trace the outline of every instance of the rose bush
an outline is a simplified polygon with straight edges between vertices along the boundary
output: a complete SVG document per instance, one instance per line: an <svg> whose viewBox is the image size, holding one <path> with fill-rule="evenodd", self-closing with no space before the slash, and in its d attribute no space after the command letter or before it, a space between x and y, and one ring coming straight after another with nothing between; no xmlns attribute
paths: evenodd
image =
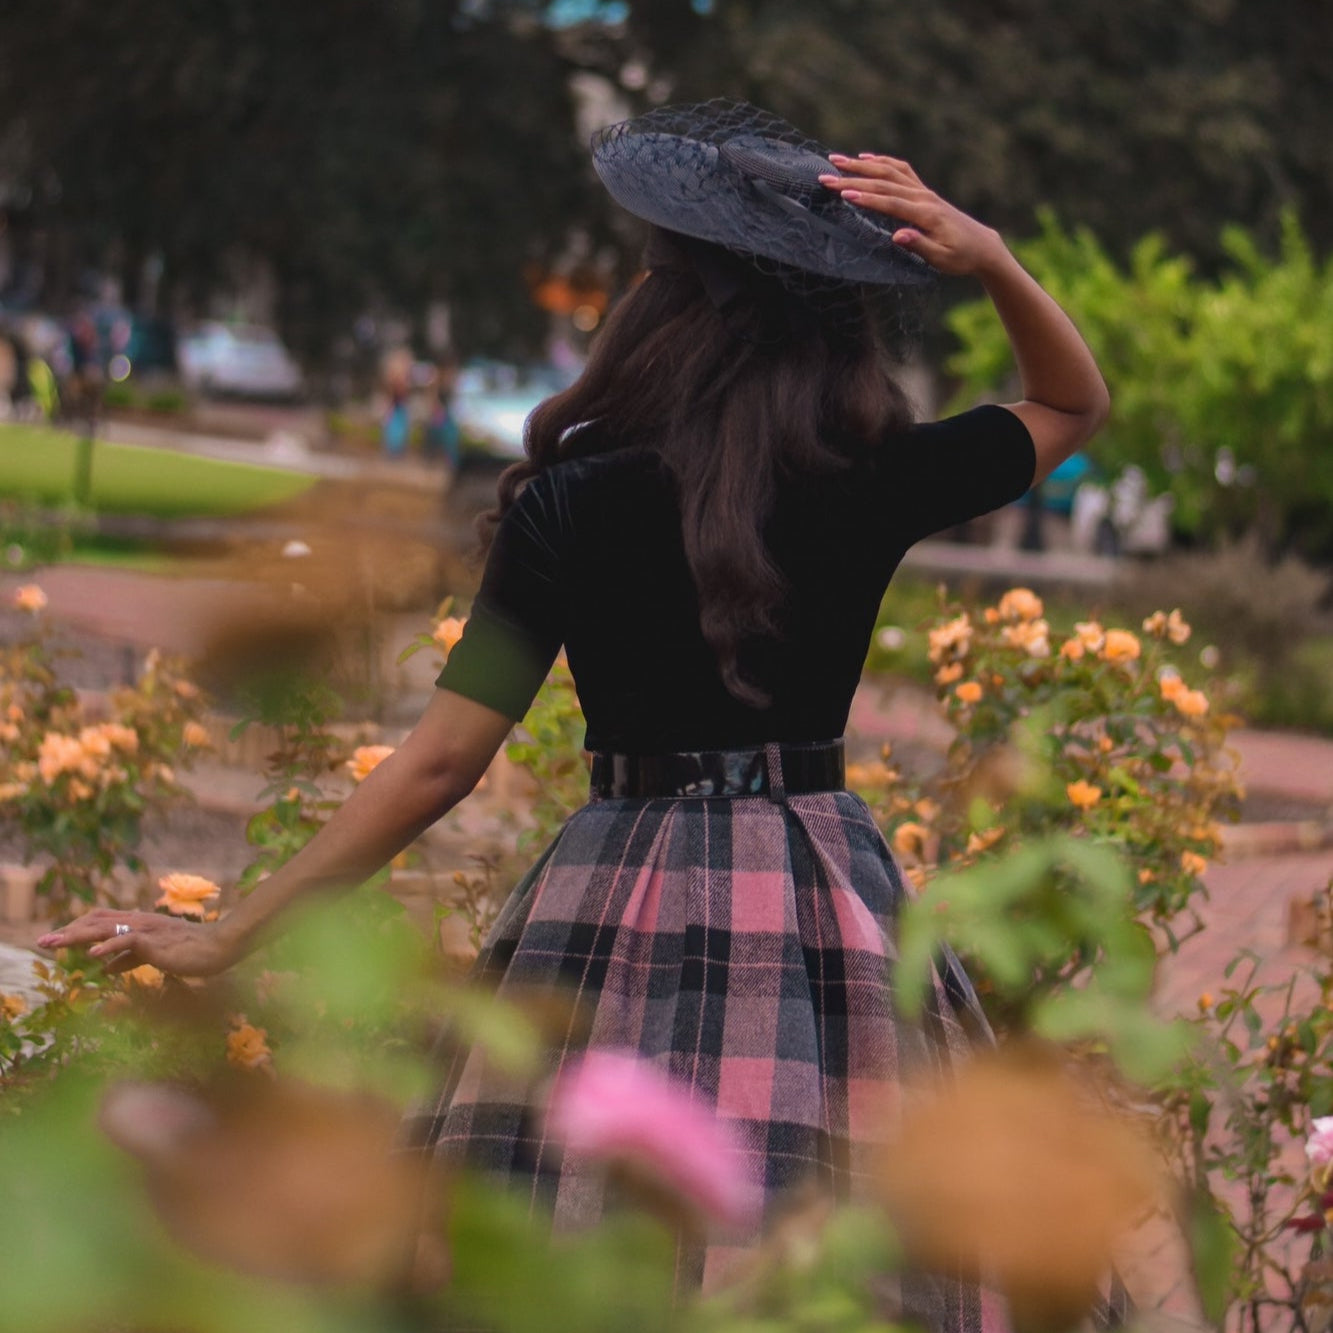
<svg viewBox="0 0 1333 1333"><path fill-rule="evenodd" d="M76 900L91 904L133 894L131 885L117 883L117 876L142 876L145 868L137 852L145 813L183 795L174 771L206 747L209 734L199 721L206 701L178 663L150 652L135 683L94 700L75 691L61 678L61 651L53 645L43 613L47 600L38 585L26 585L13 596L14 605L32 616L31 633L0 649L0 813L17 831L25 858L45 866L37 888L56 909Z"/></svg>

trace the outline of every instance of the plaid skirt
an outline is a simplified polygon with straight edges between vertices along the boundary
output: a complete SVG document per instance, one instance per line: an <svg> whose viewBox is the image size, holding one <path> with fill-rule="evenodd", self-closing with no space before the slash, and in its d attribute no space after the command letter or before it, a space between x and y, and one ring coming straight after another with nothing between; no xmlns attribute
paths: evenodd
<svg viewBox="0 0 1333 1333"><path fill-rule="evenodd" d="M477 961L478 978L504 995L558 987L570 993L570 1022L553 1042L551 1069L586 1046L636 1052L687 1087L735 1131L764 1190L769 1220L811 1180L839 1198L863 1194L904 1073L943 1071L990 1035L972 987L952 955L940 958L922 1021L904 1022L893 1001L896 919L906 897L903 878L867 808L857 796L839 791L775 799L595 799L573 815L506 904ZM482 1052L459 1051L422 1128L431 1151L504 1176L553 1213L557 1229L595 1223L608 1205L602 1174L595 1165L554 1151L525 1088L489 1067ZM923 1276L902 1279L901 1305L932 1329L980 1331L990 1303L967 1284ZM757 1237L728 1236L680 1246L678 1282L714 1287Z"/></svg>

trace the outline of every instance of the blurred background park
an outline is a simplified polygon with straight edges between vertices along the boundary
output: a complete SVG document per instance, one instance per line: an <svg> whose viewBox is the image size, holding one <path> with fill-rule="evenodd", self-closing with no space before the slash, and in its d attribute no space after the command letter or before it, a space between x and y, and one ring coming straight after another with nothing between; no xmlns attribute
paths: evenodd
<svg viewBox="0 0 1333 1333"><path fill-rule="evenodd" d="M636 268L642 235L597 186L585 146L593 128L658 103L730 95L768 106L833 147L900 153L949 198L1001 229L1081 322L1105 369L1116 405L1112 425L1021 511L957 537L976 543L1104 556L1177 557L1166 578L1254 681L1250 711L1277 723L1333 728L1322 684L1333 663L1323 570L1333 556L1333 275L1333 171L1322 59L1333 17L1312 0L1268 12L1222 0L1116 5L843 3L471 0L287 7L16 2L8 7L0 68L0 332L0 515L12 566L46 550L104 560L191 549L220 529L178 520L265 511L319 477L327 493L354 475L346 460L389 458L438 467L431 495L454 486L449 544L459 545L534 404L576 374L590 338ZM966 283L942 283L905 372L923 415L1006 394L1012 386L1003 338ZM222 472L131 454L75 450L78 434L288 468L296 477ZM409 590L418 605L469 585L457 570ZM382 502L400 528L412 506L400 477ZM1106 584L1108 571L1070 559L1064 573ZM423 507L414 520L425 537L440 511ZM89 521L60 523L70 503Z"/></svg>
<svg viewBox="0 0 1333 1333"><path fill-rule="evenodd" d="M216 996L47 959L32 973L35 939L81 900L212 910L291 854L400 739L460 629L478 574L474 521L544 395L568 384L637 266L643 236L598 185L586 150L591 131L656 104L729 96L784 116L836 150L908 157L924 180L996 228L1074 316L1102 364L1112 392L1112 421L1039 494L993 518L920 544L886 596L849 728L856 786L921 884L1023 842L1012 898L950 885L992 1015L1007 1030L1069 1040L1175 1153L1187 1189L1140 1231L1134 1276L1164 1309L1237 1328L1316 1327L1306 1266L1284 1230L1309 1202L1295 1158L1313 1117L1333 1115L1333 974L1325 886L1333 872L1333 8L1319 0L8 0L0 17L0 1180L23 1192L30 1247L4 1272L0 1328L435 1328L438 1308L365 1299L364 1273L329 1241L318 1275L361 1285L353 1305L249 1285L168 1256L122 1160L88 1129L105 1077L171 1078L210 1087L215 1064L386 1092L392 1119L431 1077L418 1029L440 1011L529 1071L537 1064L535 1024L439 989L437 970L473 954L481 928L542 841L587 792L575 695L561 666L476 799L435 828L342 923L320 927ZM594 1237L567 1265L542 1253L527 1221L464 1189L455 1197L458 1307L499 1328L882 1328L850 1291L884 1257L877 1225L826 1235L810 1213L766 1254L768 1267L730 1306L672 1312L658 1258L636 1231ZM972 284L943 280L901 372L923 416L1005 398L1015 389L1004 336ZM241 1194L195 1254L264 1277L266 1240L240 1240L269 1204L265 1151L221 1115ZM336 1173L371 1141L357 1132L302 1159L303 1185ZM1041 781L987 765L1014 744L1050 770ZM272 1205L275 1232L313 1228L318 1207ZM156 1171L174 1172L176 1144L125 1144ZM319 1107L275 1104L273 1118L301 1136ZM63 1195L73 1160L86 1175L79 1211ZM1183 1015L1204 1035L1187 1060L1177 1027ZM974 827L979 790L1000 822ZM62 1283L66 1266L86 1273L85 1293Z"/></svg>

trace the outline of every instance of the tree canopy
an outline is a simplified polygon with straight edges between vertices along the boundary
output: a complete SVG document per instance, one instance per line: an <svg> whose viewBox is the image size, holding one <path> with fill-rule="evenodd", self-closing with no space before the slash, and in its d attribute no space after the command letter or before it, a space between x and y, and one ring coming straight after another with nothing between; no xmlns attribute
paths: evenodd
<svg viewBox="0 0 1333 1333"><path fill-rule="evenodd" d="M307 357L318 361L361 311L386 307L418 318L433 300L450 303L459 342L469 350L504 350L536 339L542 320L528 296L532 278L570 255L570 237L627 239L587 167L571 75L596 75L630 106L727 94L766 104L835 146L900 153L957 202L1014 235L1032 232L1040 205L1092 230L1120 257L1152 229L1211 271L1223 263L1222 226L1238 222L1272 245L1283 209L1298 212L1317 254L1333 248L1333 151L1321 54L1333 44L1333 7L1311 0L1266 9L1232 0L937 0L927 7L886 0L639 0L617 7L557 5L531 0L329 0L320 6L266 4L258 0L9 0L0 45L0 176L10 232L39 269L44 301L69 301L87 270L120 272L132 288L145 256L160 255L168 298L193 310L233 280L236 264L258 260L272 276L281 328Z"/></svg>

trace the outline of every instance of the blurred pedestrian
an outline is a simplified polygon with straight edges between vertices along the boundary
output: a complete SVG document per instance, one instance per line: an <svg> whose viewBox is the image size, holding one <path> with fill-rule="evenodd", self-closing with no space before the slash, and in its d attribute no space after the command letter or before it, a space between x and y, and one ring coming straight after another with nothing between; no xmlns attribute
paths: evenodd
<svg viewBox="0 0 1333 1333"><path fill-rule="evenodd" d="M411 390L412 358L409 349L397 348L385 357L382 369L382 388L386 400L382 419L381 436L383 451L390 459L404 457L409 444L411 431Z"/></svg>
<svg viewBox="0 0 1333 1333"><path fill-rule="evenodd" d="M461 458L461 432L454 411L454 403L459 375L459 365L456 357L451 353L443 356L437 362L429 388L429 408L425 426L423 453L428 460L442 460L453 472L457 471Z"/></svg>

